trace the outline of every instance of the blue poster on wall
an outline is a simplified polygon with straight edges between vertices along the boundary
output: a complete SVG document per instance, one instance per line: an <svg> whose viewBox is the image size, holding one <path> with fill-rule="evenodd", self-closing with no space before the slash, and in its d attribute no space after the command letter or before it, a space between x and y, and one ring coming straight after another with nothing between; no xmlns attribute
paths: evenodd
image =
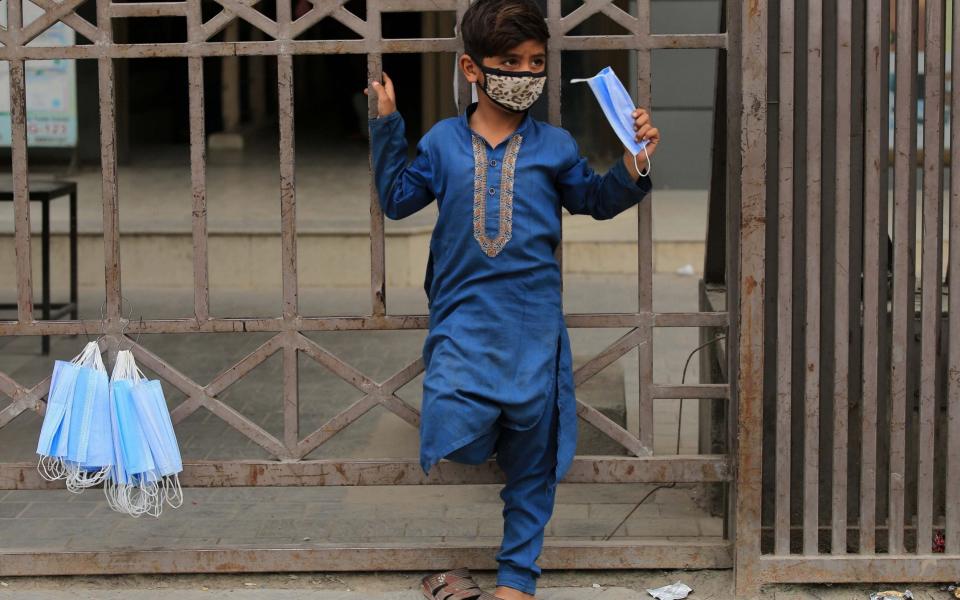
<svg viewBox="0 0 960 600"><path fill-rule="evenodd" d="M28 60L25 64L28 147L76 147L77 139L76 79L75 60L54 59L50 60ZM0 61L0 146L11 146L9 66L6 61ZM29 47L57 47L74 45L74 31L65 24L57 22L29 43ZM23 4L23 22L26 26L44 12L37 6L25 0ZM6 0L0 0L0 25L6 26Z"/></svg>

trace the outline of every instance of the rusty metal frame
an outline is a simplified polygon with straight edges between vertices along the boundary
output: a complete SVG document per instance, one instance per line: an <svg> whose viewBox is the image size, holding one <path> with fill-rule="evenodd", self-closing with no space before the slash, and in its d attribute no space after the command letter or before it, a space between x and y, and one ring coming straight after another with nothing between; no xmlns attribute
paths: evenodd
<svg viewBox="0 0 960 600"><path fill-rule="evenodd" d="M735 565L737 595L754 596L765 583L935 581L954 578L960 566L960 314L960 169L953 168L947 190L943 183L944 147L946 1L958 15L960 0L930 0L924 3L896 1L896 102L893 203L887 202L887 110L891 17L889 0L783 0L778 3L753 0L742 3L737 35L742 86L739 199L728 206L740 208L739 273L731 278L731 326L739 347L733 390L739 427L735 470ZM950 148L960 148L960 67L960 25L954 18ZM924 57L923 156L917 161L917 63L920 50ZM887 277L887 213L892 203L892 282ZM931 546L934 531L945 533L944 553L934 553ZM949 247L944 236L944 192L949 193ZM916 168L923 164L922 199L917 198ZM763 291L767 274L777 276L775 290ZM821 152L828 148L837 155L828 167ZM923 45L917 44L920 18L925 20ZM764 353L763 339L772 339L776 351ZM948 285L942 277L944 260L948 259ZM923 229L920 241L915 230L919 216ZM774 454L765 466L764 451ZM765 323L776 328L764 335Z"/></svg>
<svg viewBox="0 0 960 600"><path fill-rule="evenodd" d="M470 0L388 0L368 3L365 20L345 9L345 0L314 0L312 10L294 20L289 0L278 0L275 20L256 9L256 0L216 0L221 12L204 22L200 0L161 2L96 1L96 25L75 13L85 0L34 0L46 13L24 27L20 0L8 0L8 27L0 32L0 58L10 64L18 319L0 322L0 336L68 335L102 330L104 348L131 347L138 361L187 396L171 413L176 423L203 407L270 453L274 461L187 462L182 481L189 486L270 485L367 485L489 483L503 480L493 461L477 468L444 461L426 478L413 460L305 460L306 456L372 408L380 404L416 428L420 414L395 393L424 370L421 360L414 361L384 381L374 380L302 334L309 331L426 329L427 315L392 315L387 311L383 216L371 183L371 314L329 317L302 315L298 303L293 81L293 54L365 54L370 78L379 78L384 53L457 52L463 48L458 38L382 39L380 21L382 11L465 11ZM281 237L282 315L271 318L226 318L210 315L207 240L203 56L276 56L278 77ZM98 67L106 305L104 320L34 320L32 296L24 64L27 59L96 59ZM117 185L115 79L113 58L180 57L188 60L192 205L194 314L191 318L130 320L123 317L119 230L120 192ZM628 431L580 401L578 415L628 450L629 457L577 457L566 482L732 482L733 466L727 455L652 456L653 400L663 398L730 399L728 384L670 385L653 382L653 332L655 327L728 327L727 312L675 313L653 311L651 202L647 199L639 208L639 309L627 314L568 314L568 327L629 328L629 332L575 372L578 386L634 348L639 348L641 384L639 431ZM390 569L427 568L449 560L472 566L492 566L490 548L457 544L343 549L320 547L71 553L0 552L0 575L161 571L348 569L376 563ZM548 104L550 122L560 125L561 52L571 50L636 50L640 105L651 104L651 56L653 49L714 48L742 58L751 76L743 80L752 95L762 69L752 53L731 52L729 34L651 34L651 0L637 0L636 14L628 14L608 0L591 0L564 16L559 0L548 0L547 22L550 30ZM548 543L542 562L546 568L677 567L727 567L733 563L731 540L686 543ZM275 334L249 354L205 384L192 380L135 340L140 333L267 332ZM218 395L276 352L283 359L283 436L279 439L220 400ZM312 433L299 431L298 355L305 354L364 395ZM112 39L113 19L162 17L184 17L188 38L185 43L119 44ZM749 324L758 305L754 284L762 281L762 254L745 253L740 266L747 292L737 308L742 347L753 348L762 332ZM50 378L28 388L0 372L0 391L13 400L0 413L0 428L27 409L43 413ZM757 249L762 215L754 214L758 191L748 187L763 159L752 151L744 157L743 185L746 248ZM47 489L31 464L0 464L0 490ZM92 43L63 48L26 44L56 22L63 22ZM324 18L334 18L362 38L353 40L305 40L296 38ZM628 35L569 36L572 29L594 14L602 14L627 28ZM212 37L239 18L265 34L266 41L212 41ZM747 380L758 376L759 355L740 362L740 401L749 404L754 393ZM740 111L740 87L728 84L726 106ZM753 126L762 109L746 102L742 106L750 109L750 139L759 133ZM727 23L739 16L739 2L732 2ZM755 23L752 10L744 14L745 22ZM371 98L368 108L372 117L377 107ZM740 480L750 471L741 463ZM752 449L749 433L741 443Z"/></svg>
<svg viewBox="0 0 960 600"><path fill-rule="evenodd" d="M927 117L924 124L921 281L922 285L918 426L908 434L909 364L905 357L914 333L916 82L904 76L897 80L899 146L894 160L892 320L887 323L886 91L890 0L836 0L836 14L826 14L820 0L727 2L724 34L658 35L649 33L650 0L639 0L634 16L603 0L589 0L567 16L550 0L546 19L551 32L548 95L550 121L560 124L560 58L564 50L636 49L639 99L650 102L651 51L660 48L718 48L725 63L725 113L716 130L728 132L717 187L726 187L725 219L720 219L726 251L727 312L663 313L652 310L651 215L648 201L639 210L639 297L635 313L567 315L567 326L630 330L575 372L578 386L636 347L640 351L639 429L626 430L582 403L579 415L626 449L630 457L577 457L567 482L714 482L726 485L729 495L725 540L674 542L547 543L542 560L545 568L734 567L738 595L754 595L762 584L782 582L948 580L960 569L960 490L947 485L942 527L928 502L934 491L934 414L941 399L947 412L945 473L955 483L960 473L960 276L949 279L948 318L941 324L942 186L944 0L927 0L925 41ZM419 414L394 393L424 369L416 360L381 382L366 375L303 335L309 331L425 329L426 315L390 315L386 306L383 216L371 188L371 313L320 318L301 314L297 303L292 54L365 53L370 77L378 77L384 52L457 52L458 39L383 40L379 34L380 12L400 10L465 10L468 0L392 0L370 5L365 21L345 9L342 0L316 1L312 10L295 22L283 1L274 20L256 11L253 0L218 0L222 12L203 23L197 1L118 4L97 0L97 27L72 12L80 3L39 0L46 24L61 20L95 43L66 49L24 46L44 25L22 26L19 1L9 3L9 29L0 32L0 59L10 62L18 319L0 322L0 335L63 335L103 329L105 348L130 344L139 360L187 396L172 414L178 423L202 406L275 456L271 461L190 462L183 476L187 486L397 485L491 483L503 480L493 463L473 467L443 462L426 478L414 460L303 460L310 452L378 404L415 426ZM240 319L210 316L207 268L202 56L276 55L279 77L283 310L279 317ZM190 83L195 315L191 318L129 322L122 318L112 58L187 57ZM99 71L107 312L104 321L33 321L25 121L24 60L50 57L97 59ZM452 562L490 569L493 549L480 544L290 547L68 553L0 552L0 575L17 574L352 569L375 563L391 569L424 569ZM650 453L653 398L727 398L729 455L655 456ZM655 327L728 327L728 384L661 385L652 378L652 334ZM138 333L263 332L275 334L206 385L192 380L131 339ZM276 352L284 363L284 432L280 440L219 400L219 394ZM301 352L364 394L313 433L299 431L296 383ZM186 17L190 39L184 44L113 44L109 19L161 15ZM14 401L0 412L0 428L25 410L43 411L49 379L28 388L0 373L0 390ZM917 4L898 1L897 72L914 72L916 65ZM960 168L950 175L949 263L960 263ZM30 464L1 464L0 489L46 489ZM360 36L359 40L300 40L296 37L322 18L335 18ZM597 12L622 24L631 33L619 36L568 36L572 29ZM837 110L837 130L794 146L794 122L818 122L820 111ZM213 42L210 38L239 17L272 38L261 42ZM804 276L829 285L834 306L823 306L816 286L793 292L793 254L802 250ZM793 489L790 417L798 405L805 427L795 445L805 460L800 489ZM908 549L909 533L925 537L941 526L946 535L945 554L930 554L922 543ZM904 475L916 466L917 524L911 526ZM841 492L824 503L820 488L847 491L847 474L861 472L857 500ZM821 182L819 143L835 146L836 165ZM799 317L816 330L797 347L792 322ZM822 252L817 223L833 228L833 253ZM763 452L774 453L772 487L764 489ZM863 388L859 415L847 410L855 379ZM773 391L772 434L765 431L764 393ZM863 114L863 149L857 149L851 121ZM788 502L795 495L803 498L802 516L793 523ZM775 257L767 254L767 225L777 228ZM952 27L954 65L960 64L960 27ZM768 494L775 499L770 524L763 523L763 501ZM884 347L892 351L892 377L884 379ZM960 119L952 120L952 148L960 148ZM833 334L858 327L863 343ZM799 360L810 375L797 382L792 364ZM862 297L849 277L862 267ZM766 290L767 271L777 271L777 289ZM890 440L889 456L880 456L878 439ZM863 193L862 224L857 208L858 177ZM951 112L960 115L960 94L952 95ZM858 56L863 60L862 86L855 80ZM778 148L777 165L768 164L769 147ZM770 121L767 107L777 102L778 120ZM831 357L821 356L821 342L833 344ZM801 167L807 179L799 186L793 171ZM802 63L806 76L798 82L793 69ZM805 200L802 211L793 209L796 193ZM960 90L960 69L955 69L952 88ZM836 91L821 106L820 90ZM906 450L916 440L915 466ZM824 29L824 19L836 19L836 28ZM800 237L790 221L803 220ZM822 477L826 456L833 471ZM949 355L939 357L945 336Z"/></svg>

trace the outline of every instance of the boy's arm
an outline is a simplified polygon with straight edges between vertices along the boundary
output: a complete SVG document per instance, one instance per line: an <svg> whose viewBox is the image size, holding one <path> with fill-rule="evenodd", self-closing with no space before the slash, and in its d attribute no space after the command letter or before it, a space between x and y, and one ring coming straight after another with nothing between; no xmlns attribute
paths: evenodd
<svg viewBox="0 0 960 600"><path fill-rule="evenodd" d="M397 110L387 115L369 120L371 146L375 185L377 189L381 208L386 216L391 219L401 219L420 210L432 202L435 196L431 186L431 168L425 136L418 144L416 156L411 163L407 165L407 154L408 144L405 137L405 130L403 118Z"/></svg>
<svg viewBox="0 0 960 600"><path fill-rule="evenodd" d="M585 157L581 156L575 140L568 134L570 147L565 155L565 162L558 175L557 183L562 204L572 214L590 214L596 219L609 219L638 203L653 188L650 176L633 177L625 165L623 159L618 159L604 175L597 174L589 165Z"/></svg>

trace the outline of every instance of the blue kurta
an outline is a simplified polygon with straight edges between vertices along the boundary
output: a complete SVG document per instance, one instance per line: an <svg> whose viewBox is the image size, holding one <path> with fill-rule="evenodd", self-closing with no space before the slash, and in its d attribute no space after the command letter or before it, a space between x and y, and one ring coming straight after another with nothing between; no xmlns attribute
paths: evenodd
<svg viewBox="0 0 960 600"><path fill-rule="evenodd" d="M420 433L420 464L426 473L440 459L492 430L495 424L518 431L532 429L554 401L558 406L556 480L563 479L576 452L577 416L572 370L572 357L562 309L561 270L554 254L561 240L561 209L606 220L638 203L652 188L649 176L634 181L619 158L602 177L588 166L570 132L525 115L517 130L494 148L469 128L468 117L477 106L473 103L464 114L438 122L419 141L415 158L408 163L403 119L398 111L370 121L374 175L382 209L389 219L402 219L437 199L440 213L432 235L425 284L429 306L429 332L423 348L425 372Z"/></svg>

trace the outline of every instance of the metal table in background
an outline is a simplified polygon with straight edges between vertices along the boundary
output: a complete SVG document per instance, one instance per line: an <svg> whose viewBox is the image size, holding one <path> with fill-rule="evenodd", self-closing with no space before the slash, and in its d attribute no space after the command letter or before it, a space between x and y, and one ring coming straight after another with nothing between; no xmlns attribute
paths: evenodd
<svg viewBox="0 0 960 600"><path fill-rule="evenodd" d="M35 308L39 308L44 321L58 318L69 313L71 319L78 320L78 273L77 250L77 183L72 181L48 180L31 180L29 182L29 192L30 202L41 202L41 256L42 264L41 287L41 302ZM69 197L69 228L70 280L69 302L51 303L50 266L50 204L54 199ZM11 180L0 180L0 201L13 201L14 195ZM49 336L41 336L41 350L44 355L49 354ZM17 309L17 303L0 303L0 310Z"/></svg>

